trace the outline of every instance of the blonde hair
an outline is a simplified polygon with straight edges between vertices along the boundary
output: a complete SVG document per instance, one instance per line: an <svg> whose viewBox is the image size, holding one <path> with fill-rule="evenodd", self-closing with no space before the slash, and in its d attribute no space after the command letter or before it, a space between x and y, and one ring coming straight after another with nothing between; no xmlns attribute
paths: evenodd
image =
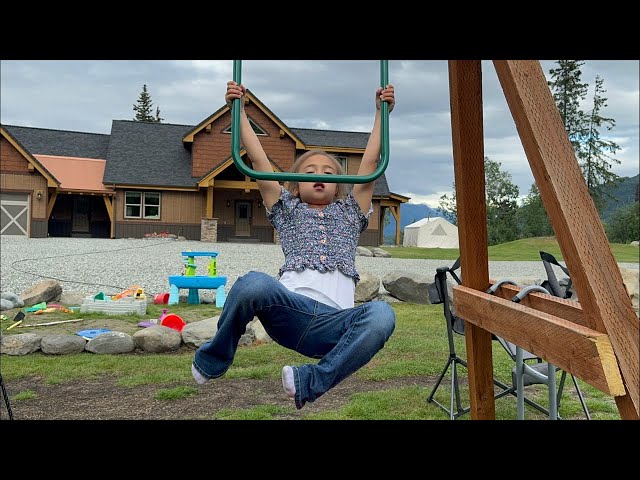
<svg viewBox="0 0 640 480"><path fill-rule="evenodd" d="M345 173L341 163L335 156L323 150L317 149L312 149L299 156L294 163L289 171L291 173L299 173L302 163L311 156L318 155L324 156L332 161L336 170L336 175L344 175ZM335 199L345 199L351 190L350 185L345 183L335 183L337 184ZM284 186L289 192L295 196L299 196L299 181L286 181Z"/></svg>

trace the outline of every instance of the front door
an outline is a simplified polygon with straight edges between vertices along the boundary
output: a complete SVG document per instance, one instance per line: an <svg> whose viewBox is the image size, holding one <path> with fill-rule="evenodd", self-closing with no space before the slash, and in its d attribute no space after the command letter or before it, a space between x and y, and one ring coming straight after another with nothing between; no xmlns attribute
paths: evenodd
<svg viewBox="0 0 640 480"><path fill-rule="evenodd" d="M239 237L243 236L247 237L250 236L251 216L251 202L245 201L237 201L235 205L235 226L236 224L235 236Z"/></svg>
<svg viewBox="0 0 640 480"><path fill-rule="evenodd" d="M72 231L74 233L89 233L89 214L90 198L85 196L75 196L73 204Z"/></svg>

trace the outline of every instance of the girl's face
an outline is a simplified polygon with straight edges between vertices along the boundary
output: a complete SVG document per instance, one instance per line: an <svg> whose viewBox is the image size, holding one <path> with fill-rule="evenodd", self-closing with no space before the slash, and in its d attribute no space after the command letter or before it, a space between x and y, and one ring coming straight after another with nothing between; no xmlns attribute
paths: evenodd
<svg viewBox="0 0 640 480"><path fill-rule="evenodd" d="M300 199L312 208L321 208L333 202L336 196L337 188L337 183L309 182L303 182L299 181L298 186ZM335 164L331 159L323 155L313 155L304 161L300 166L299 173L316 174L337 175L337 170Z"/></svg>

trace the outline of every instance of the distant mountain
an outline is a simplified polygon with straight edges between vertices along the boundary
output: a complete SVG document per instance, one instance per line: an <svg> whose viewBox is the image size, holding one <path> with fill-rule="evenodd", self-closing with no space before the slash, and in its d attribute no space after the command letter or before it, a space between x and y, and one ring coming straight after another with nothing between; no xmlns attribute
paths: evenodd
<svg viewBox="0 0 640 480"><path fill-rule="evenodd" d="M616 186L608 187L609 192L616 200L609 199L602 213L602 218L604 223L610 220L615 211L620 208L635 203L636 195L640 178L640 174L633 177L622 177L620 183Z"/></svg>
<svg viewBox="0 0 640 480"><path fill-rule="evenodd" d="M427 217L442 217L442 215L435 209L425 204L419 204L403 203L400 208L400 231L402 232L405 226ZM395 219L391 214L391 221L384 229L384 233L385 243L394 243L396 223Z"/></svg>

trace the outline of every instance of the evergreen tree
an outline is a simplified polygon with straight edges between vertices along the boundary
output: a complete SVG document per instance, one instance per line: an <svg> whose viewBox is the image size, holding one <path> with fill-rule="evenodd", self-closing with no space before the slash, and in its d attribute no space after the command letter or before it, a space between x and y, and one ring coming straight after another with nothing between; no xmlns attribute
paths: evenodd
<svg viewBox="0 0 640 480"><path fill-rule="evenodd" d="M153 105L150 94L148 92L146 83L144 85L137 102L138 103L133 105L133 109L136 113L133 120L144 122L161 123L162 119L159 115L160 113L159 106L156 110L156 114L155 118L152 114L153 108L152 110Z"/></svg>
<svg viewBox="0 0 640 480"><path fill-rule="evenodd" d="M605 228L606 233L610 242L627 244L633 241L640 240L640 204L636 202L625 207L620 208L614 213L612 218Z"/></svg>
<svg viewBox="0 0 640 480"><path fill-rule="evenodd" d="M554 234L545 208L536 184L532 184L528 195L524 200L522 206L518 207L517 218L521 237L526 238L542 236L553 236Z"/></svg>
<svg viewBox="0 0 640 480"><path fill-rule="evenodd" d="M581 67L585 61L573 60L557 60L558 68L549 70L552 80L548 82L569 139L574 149L577 158L582 158L583 140L588 130L586 114L580 109L580 102L587 98L588 84L581 82Z"/></svg>
<svg viewBox="0 0 640 480"><path fill-rule="evenodd" d="M621 178L611 171L612 163L620 164L620 161L608 154L614 154L621 148L614 141L601 139L599 130L603 127L610 131L615 125L615 119L601 116L602 111L607 105L607 99L601 95L606 92L603 86L603 79L596 75L593 102L593 108L588 116L589 122L588 132L585 141L584 157L581 166L589 192L599 212L603 209L608 198L614 198L603 187L606 183L615 186Z"/></svg>

